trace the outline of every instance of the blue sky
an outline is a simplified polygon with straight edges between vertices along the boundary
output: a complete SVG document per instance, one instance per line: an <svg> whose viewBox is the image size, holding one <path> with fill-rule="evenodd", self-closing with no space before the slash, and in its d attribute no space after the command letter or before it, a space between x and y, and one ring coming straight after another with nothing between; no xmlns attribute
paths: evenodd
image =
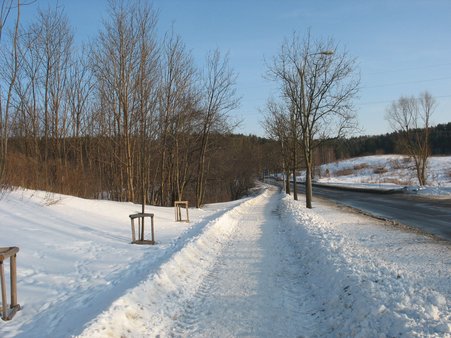
<svg viewBox="0 0 451 338"><path fill-rule="evenodd" d="M277 96L276 85L263 78L267 62L278 53L283 39L291 35L293 31L303 34L309 29L314 37L321 38L331 37L356 58L361 76L361 89L355 104L363 134L377 134L391 132L384 118L386 107L401 96L416 96L427 89L437 100L437 107L433 117L433 123L451 122L451 0L316 0L155 0L150 2L159 13L158 32L162 34L174 27L174 31L181 36L193 55L197 64L201 66L207 52L216 48L229 53L231 65L238 75L237 90L241 100L241 107L233 112L233 116L243 122L236 132L265 136L260 124L262 117L260 112L269 96ZM31 5L23 10L24 21L32 19L37 6L44 7L58 3L63 6L73 28L78 42L93 39L102 25L102 19L107 16L107 0L38 0L37 4Z"/></svg>

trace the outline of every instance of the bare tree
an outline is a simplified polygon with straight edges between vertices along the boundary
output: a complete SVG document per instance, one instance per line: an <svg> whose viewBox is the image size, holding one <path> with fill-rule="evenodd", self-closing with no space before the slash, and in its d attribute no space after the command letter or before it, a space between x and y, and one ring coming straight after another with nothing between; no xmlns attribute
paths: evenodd
<svg viewBox="0 0 451 338"><path fill-rule="evenodd" d="M212 132L219 132L224 133L233 128L232 124L229 117L229 112L239 106L239 99L236 95L235 83L236 81L236 75L230 67L229 62L228 55L222 56L219 50L216 50L207 55L206 70L202 87L204 90L202 95L203 99L202 104L202 119L199 128L199 133L200 153L199 157L196 184L196 207L200 207L203 203L205 190L205 185L207 165L207 157L210 145L210 137Z"/></svg>
<svg viewBox="0 0 451 338"><path fill-rule="evenodd" d="M355 60L345 52L340 52L337 45L330 39L326 41L312 39L309 32L303 40L295 32L290 40L285 40L278 55L274 58L272 63L269 67L269 74L272 79L280 83L282 97L288 109L292 109L299 124L302 148L306 170L306 208L312 208L312 178L314 166L313 159L314 149L324 140L328 138L341 137L350 129L355 128L356 124L355 115L352 109L352 101L358 91L359 79L355 73Z"/></svg>
<svg viewBox="0 0 451 338"><path fill-rule="evenodd" d="M66 184L65 179L68 175L66 171L67 167L65 144L67 133L68 107L67 94L69 68L71 64L73 38L73 34L69 25L68 19L61 10L57 9L41 13L39 23L41 28L40 35L41 44L37 46L40 50L43 62L43 67L42 72L43 76L44 104L44 118L45 142L48 142L48 150L45 151L45 156L49 156L54 163L50 168L49 179L52 189L57 183L60 187L60 191L64 191ZM49 157L44 160L48 163Z"/></svg>
<svg viewBox="0 0 451 338"><path fill-rule="evenodd" d="M7 20L14 6L14 0L3 0L0 5L0 45L2 51L0 65L0 67L5 67L7 70L0 80L0 166L0 183L5 183L2 182L5 173L8 150L9 127L10 111L12 104L13 89L15 84L19 67L18 45L20 14L21 5L20 0L17 0L16 5L17 14L15 20L14 30L12 34L11 48L4 48L2 45L2 38L6 20Z"/></svg>
<svg viewBox="0 0 451 338"><path fill-rule="evenodd" d="M140 11L138 19L139 28L138 32L139 70L136 77L136 87L134 91L136 96L139 140L140 145L138 163L140 171L136 176L140 179L141 193L142 213L144 213L145 209L151 189L150 164L155 156L151 147L151 143L155 138L157 134L156 127L156 114L159 84L160 80L158 79L159 71L159 62L158 49L155 37L155 27L157 19L156 14L147 8L146 10Z"/></svg>
<svg viewBox="0 0 451 338"><path fill-rule="evenodd" d="M298 141L290 134L293 128L286 128L289 123L289 117L283 104L277 103L273 100L268 100L266 107L266 113L263 125L268 136L272 139L277 141L279 145L282 156L282 171L285 177L284 181L285 183L285 190L287 194L291 193L289 175L290 177L290 164L292 164L290 160L292 152L290 150L293 144L293 140Z"/></svg>
<svg viewBox="0 0 451 338"><path fill-rule="evenodd" d="M430 118L434 111L436 103L434 98L428 92L424 92L417 97L402 97L395 101L387 108L386 117L393 130L399 132L399 144L402 150L413 159L419 184L423 187L427 182L427 163L430 155L429 136Z"/></svg>
<svg viewBox="0 0 451 338"><path fill-rule="evenodd" d="M93 98L94 82L93 76L87 64L87 59L81 56L71 64L67 90L68 107L70 119L69 117L68 129L70 129L69 135L74 139L71 145L76 155L77 168L82 174L84 171L83 142L82 137L86 136L88 132L87 127L91 112L93 108L92 104Z"/></svg>
<svg viewBox="0 0 451 338"><path fill-rule="evenodd" d="M106 21L93 49L93 71L98 83L97 89L100 101L100 107L98 120L104 123L105 133L113 145L112 149L107 149L112 156L107 162L111 165L108 173L118 199L132 201L136 200L141 189L137 189L136 166L138 161L137 154L143 154L143 149L139 149L138 140L141 134L141 140L145 130L152 127L147 123L151 120L149 116L153 109L153 99L150 95L154 86L156 61L154 28L156 24L156 16L150 7L140 2L133 2L129 4L119 1L110 1L110 21Z"/></svg>
<svg viewBox="0 0 451 338"><path fill-rule="evenodd" d="M189 150L190 136L193 132L193 120L197 98L195 86L197 73L192 59L180 37L171 33L166 39L162 51L162 79L159 94L159 107L160 153L158 174L160 175L160 202L164 205L171 205L177 199L181 199L187 182L189 166L193 163L185 159Z"/></svg>
<svg viewBox="0 0 451 338"><path fill-rule="evenodd" d="M29 187L34 188L47 189L47 178L44 173L46 164L43 160L40 147L41 145L42 128L41 117L41 106L42 102L41 95L42 91L41 86L41 78L42 60L40 48L38 48L40 36L35 29L36 24L32 24L20 32L20 38L18 42L18 50L20 62L20 68L15 87L15 93L18 102L14 120L16 125L15 136L23 140L24 155L30 160L28 164L29 176L33 182Z"/></svg>

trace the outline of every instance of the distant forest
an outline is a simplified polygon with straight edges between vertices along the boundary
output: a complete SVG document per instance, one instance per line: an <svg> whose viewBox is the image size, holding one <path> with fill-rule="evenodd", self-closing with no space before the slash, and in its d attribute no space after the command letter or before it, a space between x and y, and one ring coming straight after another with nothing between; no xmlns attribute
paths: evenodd
<svg viewBox="0 0 451 338"><path fill-rule="evenodd" d="M396 132L383 135L365 136L361 136L339 141L336 150L336 155L337 159L370 155L381 154L385 154L402 153L397 147L397 140L400 135ZM451 155L451 122L444 124L439 124L436 126L430 128L430 146L431 154L435 156L444 155Z"/></svg>
<svg viewBox="0 0 451 338"><path fill-rule="evenodd" d="M399 132L395 132L382 135L362 136L343 139L336 139L325 142L316 149L314 160L316 165L324 164L355 157L388 154L403 154L402 150L398 148L399 140ZM430 127L430 139L429 139L431 154L435 156L451 155L451 122L444 124L440 124L434 127ZM259 165L271 172L282 172L281 164L282 162L282 157L276 141L264 139L258 139L258 141L254 138L253 142L260 145L268 153L265 157L261 157L259 161L267 160ZM302 158L296 167L302 170L303 168Z"/></svg>

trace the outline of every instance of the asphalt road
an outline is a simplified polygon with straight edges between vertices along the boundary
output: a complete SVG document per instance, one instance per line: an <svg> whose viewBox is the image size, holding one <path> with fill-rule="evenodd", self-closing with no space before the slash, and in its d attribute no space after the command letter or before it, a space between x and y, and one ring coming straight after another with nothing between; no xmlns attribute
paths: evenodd
<svg viewBox="0 0 451 338"><path fill-rule="evenodd" d="M313 195L332 200L340 204L346 205L360 210L366 213L412 227L446 240L451 242L451 199L435 199L418 196L414 194L401 192L388 194L342 190L334 188L329 188L321 186L313 186ZM301 194L304 190L304 185L300 184L298 190Z"/></svg>

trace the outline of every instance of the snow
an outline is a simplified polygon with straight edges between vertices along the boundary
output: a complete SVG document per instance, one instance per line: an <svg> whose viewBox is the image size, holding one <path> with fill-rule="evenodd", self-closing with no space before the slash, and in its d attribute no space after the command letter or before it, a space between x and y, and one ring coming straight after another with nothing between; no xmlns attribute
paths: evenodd
<svg viewBox="0 0 451 338"><path fill-rule="evenodd" d="M299 209L299 203L285 197L284 205L287 224L292 233L289 237L299 249L299 253L305 266L307 283L310 287L312 307L317 307L316 321L323 324L324 329L319 336L354 336L365 337L388 336L431 336L442 337L450 334L451 326L450 310L448 301L451 290L449 279L451 269L450 265L449 246L443 242L436 242L426 237L406 232L360 215L343 212L335 209L322 202L314 210Z"/></svg>
<svg viewBox="0 0 451 338"><path fill-rule="evenodd" d="M451 337L450 284L451 267L450 248L448 243L378 221L316 199L312 210L305 209L303 201L296 201L270 186L262 186L259 195L238 201L207 206L202 209L190 209L191 223L174 222L174 209L148 206L146 212L155 212L157 246L132 245L128 215L140 211L140 206L129 203L87 200L66 196L26 190L16 190L4 196L0 203L1 230L0 246L19 246L18 260L18 298L22 308L10 322L0 322L0 337L116 337L181 336L204 337L210 336L289 337L389 337L398 336L421 337Z"/></svg>
<svg viewBox="0 0 451 338"><path fill-rule="evenodd" d="M354 158L321 165L318 169L318 183L344 186L359 187L367 189L395 189L406 188L411 191L424 195L451 197L451 156L439 156L429 157L427 173L427 186L423 187L419 187L413 162L403 155L375 155ZM304 181L305 174L298 179Z"/></svg>
<svg viewBox="0 0 451 338"><path fill-rule="evenodd" d="M208 222L240 202L213 205L204 209L190 209L190 214L196 221L192 223L175 222L173 208L147 207L146 212L155 212L155 229L158 245L152 246L131 245L131 229L128 215L141 211L141 206L128 203L81 199L73 197L28 190L16 190L4 196L0 203L1 230L0 235L0 246L18 246L20 250L17 257L18 273L18 293L19 303L23 308L11 322L0 322L0 337L36 337L36 332L41 336L64 337L79 333L83 325L103 311L115 299L142 280L169 258L202 229Z"/></svg>

